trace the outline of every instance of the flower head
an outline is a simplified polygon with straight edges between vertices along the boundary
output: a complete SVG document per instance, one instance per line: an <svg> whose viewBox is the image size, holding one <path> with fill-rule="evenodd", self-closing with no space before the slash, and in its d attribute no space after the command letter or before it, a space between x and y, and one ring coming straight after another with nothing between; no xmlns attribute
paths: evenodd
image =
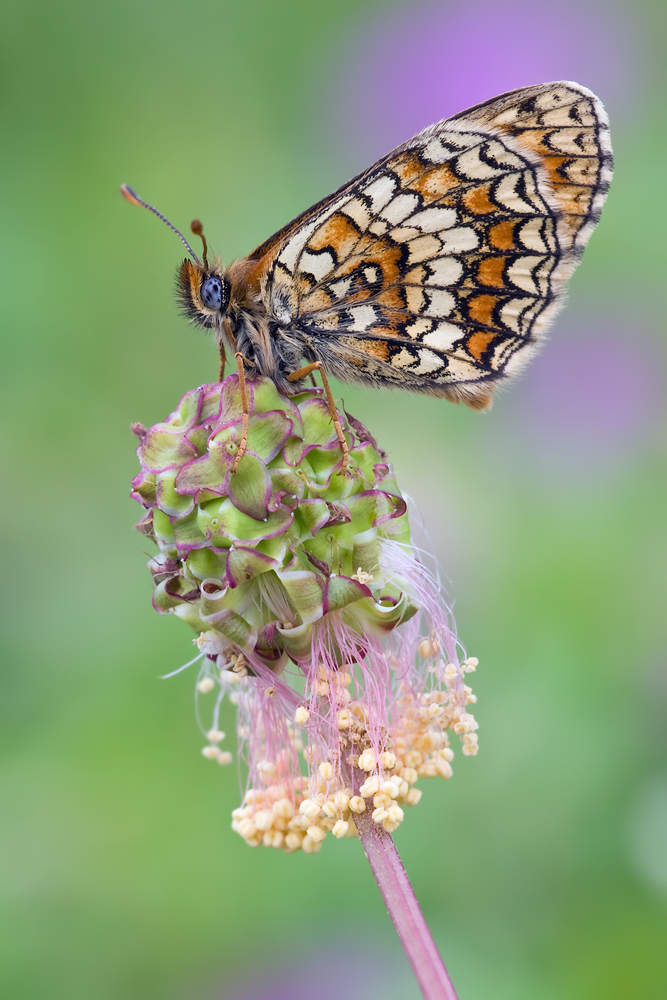
<svg viewBox="0 0 667 1000"><path fill-rule="evenodd" d="M232 469L241 440L242 408L237 375L186 393L175 413L148 430L136 424L141 472L133 482L133 495L148 511L138 527L156 542L159 552L149 563L155 585L153 603L158 612L178 615L197 631L198 695L217 692L203 755L224 765L233 759L218 725L219 706L226 695L238 706L238 740L249 778L242 806L233 813L233 827L250 844L316 852L329 831L336 837L355 836L354 816L369 809L375 821L391 833L404 818L403 806L417 804L422 792L414 786L420 776L452 776L449 732L461 736L464 755L477 753L476 721L466 708L475 699L462 677L477 664L473 659L458 663L457 643L437 579L419 562L411 545L406 504L384 454L361 423L348 416L341 420L350 453L344 472L339 444L322 391L313 388L285 397L268 378L248 380L251 407L247 449L234 473Z"/></svg>

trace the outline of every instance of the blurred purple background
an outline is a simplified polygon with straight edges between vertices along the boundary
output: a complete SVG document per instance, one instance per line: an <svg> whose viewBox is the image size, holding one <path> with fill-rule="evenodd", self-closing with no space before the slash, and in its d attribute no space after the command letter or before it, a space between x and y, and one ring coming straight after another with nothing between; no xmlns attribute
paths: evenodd
<svg viewBox="0 0 667 1000"><path fill-rule="evenodd" d="M565 486L571 486L573 477L588 480L599 475L619 472L657 444L665 423L665 353L640 317L580 307L569 307L556 324L556 330L526 372L500 398L489 434L489 447L500 447L509 432L516 453L520 451L523 459L532 456L549 486L561 476Z"/></svg>
<svg viewBox="0 0 667 1000"><path fill-rule="evenodd" d="M394 950L379 942L372 932L365 932L359 925L355 939L333 930L324 942L303 941L300 948L288 956L267 956L237 984L228 985L221 991L214 990L210 995L210 1000L301 1000L335 1000L364 998L368 1000L397 1000L400 996L413 998L416 994L411 972L398 947Z"/></svg>
<svg viewBox="0 0 667 1000"><path fill-rule="evenodd" d="M366 15L353 38L345 59L345 72L337 76L330 94L331 118L340 135L342 150L355 150L350 172L365 166L425 126L507 90L553 79L572 79L594 90L603 99L612 120L612 133L638 104L643 87L642 30L618 3L593 0L561 0L556 4L542 0L455 0L384 7ZM604 314L573 301L557 321L554 335L523 377L499 398L488 443L492 448L513 440L515 452L528 447L543 466L549 487L554 477L572 474L586 478L605 471L654 436L659 419L664 416L664 361L646 324L627 309L621 316L608 303Z"/></svg>
<svg viewBox="0 0 667 1000"><path fill-rule="evenodd" d="M550 80L572 79L599 93L613 115L625 113L638 98L642 68L635 25L614 2L522 0L474 0L459 2L412 3L399 6L393 13L382 7L369 17L353 38L339 86L333 90L332 115L346 139L353 132L355 157L366 151L371 159L380 156L426 126L508 90Z"/></svg>

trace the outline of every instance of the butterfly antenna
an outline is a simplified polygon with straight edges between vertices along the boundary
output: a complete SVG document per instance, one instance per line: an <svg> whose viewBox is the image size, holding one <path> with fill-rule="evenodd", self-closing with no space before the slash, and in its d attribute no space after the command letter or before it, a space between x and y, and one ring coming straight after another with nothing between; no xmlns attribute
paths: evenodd
<svg viewBox="0 0 667 1000"><path fill-rule="evenodd" d="M193 234L197 235L201 238L203 245L203 258L204 266L207 270L208 266L207 254L208 250L207 241L204 235L202 223L198 219L192 220L191 227L190 227Z"/></svg>
<svg viewBox="0 0 667 1000"><path fill-rule="evenodd" d="M147 209L153 213L160 219L173 231L177 234L196 263L200 264L200 261L181 232L161 213L154 207L144 201L126 184L122 184L120 190L123 197L131 204L138 205ZM203 258L206 262L206 253Z"/></svg>

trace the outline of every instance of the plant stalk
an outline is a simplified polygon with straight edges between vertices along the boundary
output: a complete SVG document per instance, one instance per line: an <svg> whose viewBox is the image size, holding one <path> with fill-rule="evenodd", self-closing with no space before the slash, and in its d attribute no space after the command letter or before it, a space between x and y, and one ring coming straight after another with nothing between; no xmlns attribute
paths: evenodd
<svg viewBox="0 0 667 1000"><path fill-rule="evenodd" d="M354 820L374 876L402 945L414 972L425 1000L457 1000L457 995L425 920L392 838L382 827L374 822L368 808L363 814L355 815Z"/></svg>

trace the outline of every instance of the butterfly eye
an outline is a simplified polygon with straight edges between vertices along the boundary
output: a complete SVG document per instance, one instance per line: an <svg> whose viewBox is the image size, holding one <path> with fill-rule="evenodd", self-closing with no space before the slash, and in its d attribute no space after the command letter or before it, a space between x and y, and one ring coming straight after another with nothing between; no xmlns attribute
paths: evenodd
<svg viewBox="0 0 667 1000"><path fill-rule="evenodd" d="M223 291L222 279L217 276L206 277L202 284L200 293L202 302L208 309L215 310L220 310L222 305Z"/></svg>

